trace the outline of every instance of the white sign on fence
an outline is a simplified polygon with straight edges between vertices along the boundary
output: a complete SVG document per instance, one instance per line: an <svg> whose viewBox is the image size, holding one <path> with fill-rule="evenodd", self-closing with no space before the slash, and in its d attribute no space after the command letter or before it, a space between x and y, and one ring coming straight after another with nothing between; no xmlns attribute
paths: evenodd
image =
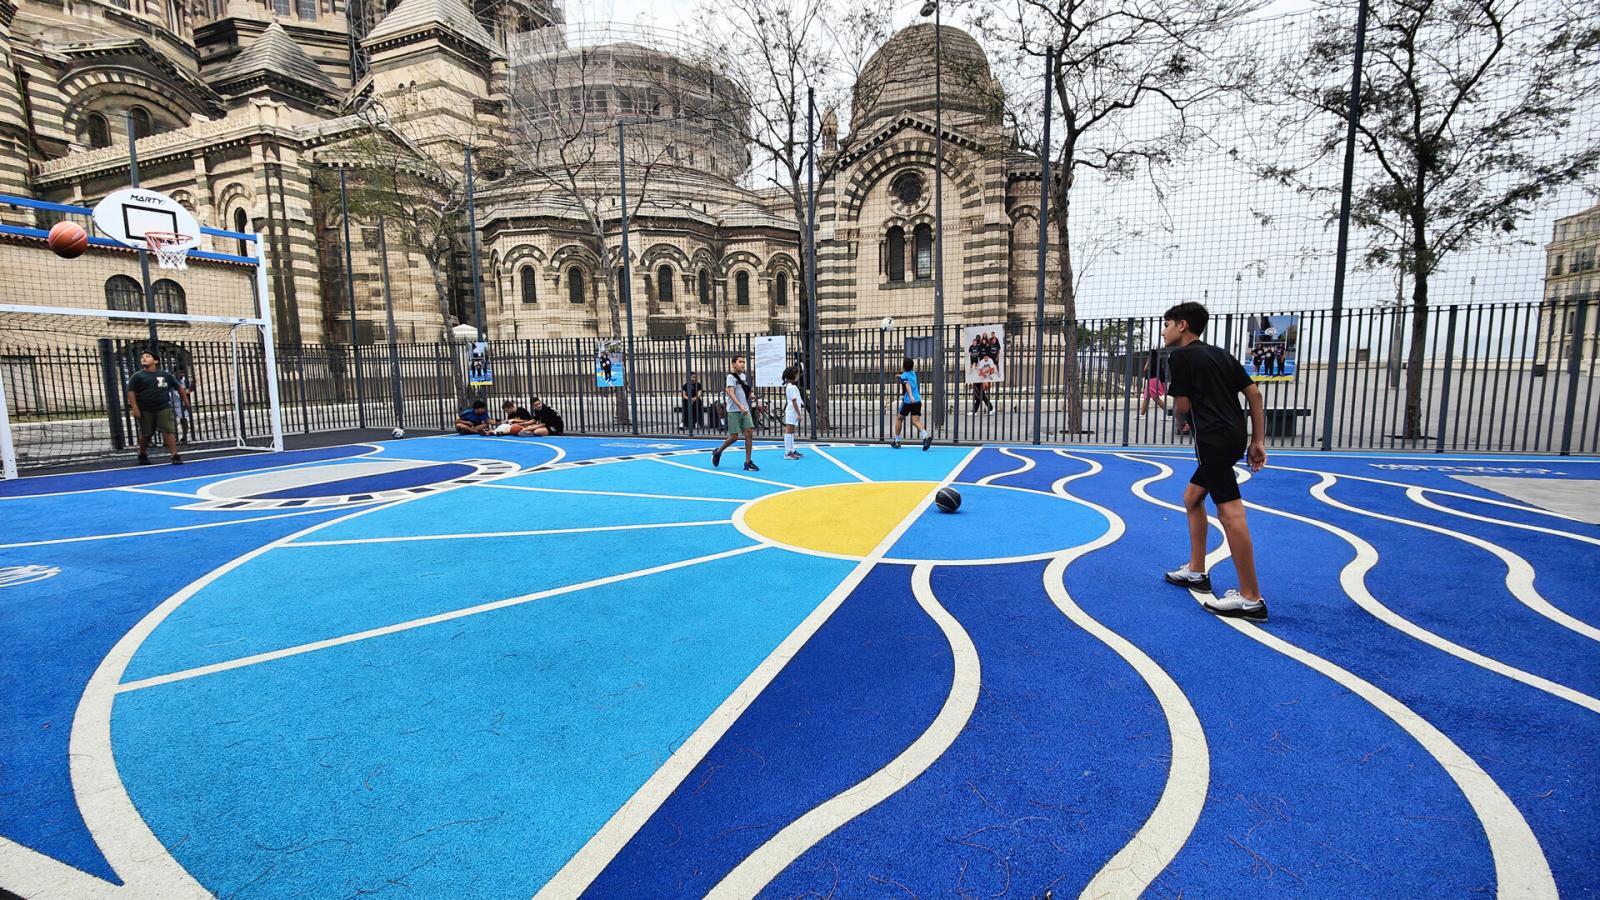
<svg viewBox="0 0 1600 900"><path fill-rule="evenodd" d="M782 373L787 364L786 337L781 336L759 336L754 338L753 345L755 383L756 387L774 387L783 386Z"/></svg>

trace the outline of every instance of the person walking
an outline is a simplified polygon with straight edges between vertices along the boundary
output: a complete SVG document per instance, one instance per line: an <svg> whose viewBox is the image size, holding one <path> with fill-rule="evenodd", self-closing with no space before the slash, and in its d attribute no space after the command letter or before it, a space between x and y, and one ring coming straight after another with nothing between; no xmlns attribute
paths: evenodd
<svg viewBox="0 0 1600 900"><path fill-rule="evenodd" d="M147 350L140 354L141 370L130 378L126 387L126 395L129 408L139 424L139 450L137 460L140 465L149 464L148 451L156 432L161 433L172 464L183 463L177 449L178 429L176 413L172 405L172 395L177 392L181 403L187 404L189 400L187 388L179 386L178 379L170 372L159 368L159 360L153 352Z"/></svg>
<svg viewBox="0 0 1600 900"><path fill-rule="evenodd" d="M803 455L795 447L796 436L801 420L803 409L800 389L797 384L799 373L797 367L792 366L784 370L782 375L784 382L784 431L785 459L792 460L801 459Z"/></svg>
<svg viewBox="0 0 1600 900"><path fill-rule="evenodd" d="M753 462L753 436L755 424L748 385L744 376L747 359L742 355L735 355L731 362L724 393L727 408L726 417L728 435L712 455L712 465L719 468L723 451L742 437L745 443L745 462L743 468L747 471L759 471L759 467Z"/></svg>

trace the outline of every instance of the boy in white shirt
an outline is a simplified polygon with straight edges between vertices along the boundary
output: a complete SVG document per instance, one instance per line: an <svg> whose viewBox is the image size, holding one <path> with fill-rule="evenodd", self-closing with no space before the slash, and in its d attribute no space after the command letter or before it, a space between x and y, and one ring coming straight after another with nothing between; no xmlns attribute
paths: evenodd
<svg viewBox="0 0 1600 900"><path fill-rule="evenodd" d="M801 420L802 404L800 391L797 385L798 371L796 367L790 366L784 370L782 376L784 383L785 398L784 403L784 431L785 459L797 460L803 457L795 448L796 433Z"/></svg>

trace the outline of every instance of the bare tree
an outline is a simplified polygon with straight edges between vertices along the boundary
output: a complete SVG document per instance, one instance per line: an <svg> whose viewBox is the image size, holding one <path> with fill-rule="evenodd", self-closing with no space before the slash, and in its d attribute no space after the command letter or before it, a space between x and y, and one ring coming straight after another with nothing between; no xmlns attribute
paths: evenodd
<svg viewBox="0 0 1600 900"><path fill-rule="evenodd" d="M1517 230L1554 190L1594 175L1600 165L1600 133L1571 131L1574 114L1600 72L1600 33L1591 14L1517 0L1371 0L1357 135L1363 162L1351 201L1351 221L1376 237L1364 260L1371 265L1395 265L1411 280L1411 317L1403 438L1423 438L1421 399L1428 332L1429 279L1452 254L1479 246L1529 243ZM1310 128L1318 139L1310 160L1301 166L1266 166L1261 174L1309 194L1337 198L1340 186L1323 175L1337 169L1323 160L1343 150L1354 39L1347 8L1328 4L1316 18L1309 53L1284 61L1275 79L1292 102L1276 123L1282 134L1298 134Z"/></svg>
<svg viewBox="0 0 1600 900"><path fill-rule="evenodd" d="M1065 310L1068 431L1082 431L1082 394L1079 387L1076 291L1072 245L1072 188L1087 170L1118 180L1141 174L1158 178L1163 169L1205 145L1207 117L1216 102L1233 97L1250 84L1257 67L1253 49L1229 40L1236 27L1261 6L1258 0L981 0L972 20L1006 65L1004 111L1016 133L1019 148L1052 159L1050 222L1059 263L1059 291ZM1055 107L1051 147L1042 147L1042 88L1036 87L1047 52L1057 57L1055 75L1049 86Z"/></svg>

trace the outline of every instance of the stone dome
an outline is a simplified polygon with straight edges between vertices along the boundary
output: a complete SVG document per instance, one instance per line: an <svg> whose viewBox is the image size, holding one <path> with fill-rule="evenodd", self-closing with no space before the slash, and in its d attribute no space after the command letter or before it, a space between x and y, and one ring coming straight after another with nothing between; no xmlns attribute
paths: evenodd
<svg viewBox="0 0 1600 900"><path fill-rule="evenodd" d="M866 63L853 91L851 130L906 112L934 113L936 92L935 25L925 22L909 26L893 35ZM943 57L942 90L945 113L967 113L998 121L1000 90L991 72L985 51L972 35L954 26L942 26L939 31Z"/></svg>

